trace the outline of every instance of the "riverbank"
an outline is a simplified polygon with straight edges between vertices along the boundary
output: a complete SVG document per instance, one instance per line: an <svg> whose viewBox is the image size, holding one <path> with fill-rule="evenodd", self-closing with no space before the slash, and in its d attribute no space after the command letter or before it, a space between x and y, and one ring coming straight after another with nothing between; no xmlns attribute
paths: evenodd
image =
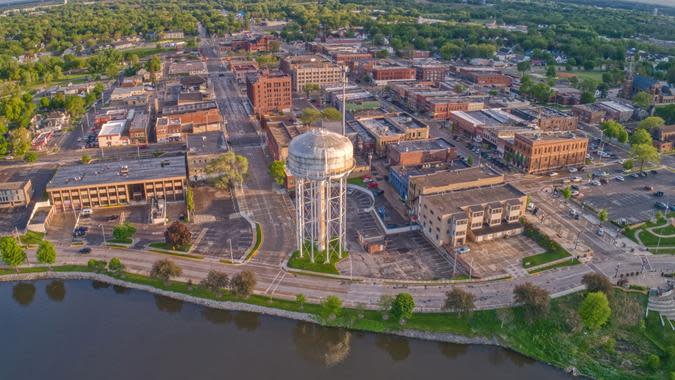
<svg viewBox="0 0 675 380"><path fill-rule="evenodd" d="M254 295L242 300L229 294L216 295L199 287L180 282L163 283L145 276L130 273L116 274L95 272L84 266L55 267L50 272L45 268L25 268L31 272L18 274L5 271L0 274L0 281L21 281L45 279L92 280L131 288L217 309L245 311L309 322L325 326L397 335L412 338L452 343L500 346L554 366L586 376L607 379L668 379L673 368L673 359L666 354L675 344L675 333L662 328L655 316L643 320L646 297L642 294L619 291L611 298L613 314L608 324L594 333L584 330L577 313L583 294L573 294L552 301L549 317L527 325L519 308L499 310L477 311L467 316L444 313L417 313L403 326L387 318L379 311L360 308L342 310L339 317L331 321L322 320L320 306ZM658 367L649 366L650 353L659 357L660 363Z"/></svg>

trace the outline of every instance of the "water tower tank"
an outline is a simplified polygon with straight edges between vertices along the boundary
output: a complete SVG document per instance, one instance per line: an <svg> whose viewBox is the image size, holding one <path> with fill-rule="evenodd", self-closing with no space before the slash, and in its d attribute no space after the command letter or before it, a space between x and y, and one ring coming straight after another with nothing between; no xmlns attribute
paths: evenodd
<svg viewBox="0 0 675 380"><path fill-rule="evenodd" d="M322 180L341 177L349 173L354 168L353 145L348 138L339 134L320 129L315 129L298 136L291 141L288 150L287 167L294 177L312 180Z"/></svg>

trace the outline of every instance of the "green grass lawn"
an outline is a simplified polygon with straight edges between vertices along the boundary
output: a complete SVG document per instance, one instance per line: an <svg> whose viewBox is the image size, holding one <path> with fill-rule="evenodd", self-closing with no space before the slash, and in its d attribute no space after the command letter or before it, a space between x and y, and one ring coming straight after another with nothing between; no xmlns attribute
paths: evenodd
<svg viewBox="0 0 675 380"><path fill-rule="evenodd" d="M340 261L346 259L348 256L348 252L343 252L342 259L338 258L337 252L332 253L329 264L324 264L325 258L325 251L321 252L315 252L315 259L313 264L310 260L309 252L306 247L303 257L301 258L298 251L294 251L288 262L288 266L291 268L300 269L320 273L339 274L336 264Z"/></svg>
<svg viewBox="0 0 675 380"><path fill-rule="evenodd" d="M573 71L571 72L564 72L564 73L576 75L575 76L581 80L581 79L588 78L601 82L602 82L602 72L596 71Z"/></svg>
<svg viewBox="0 0 675 380"><path fill-rule="evenodd" d="M524 268L528 268L540 265L567 257L572 256L564 248L537 229L526 223L525 228L524 235L534 240L539 245L547 251L536 255L526 257L522 259L522 264Z"/></svg>
<svg viewBox="0 0 675 380"><path fill-rule="evenodd" d="M107 243L118 244L130 244L134 241L133 240L132 238L126 238L124 239L111 239L107 240Z"/></svg>
<svg viewBox="0 0 675 380"><path fill-rule="evenodd" d="M150 247L159 249L168 250L179 251L184 252L188 252L191 247L191 244L174 248L168 245L164 242L153 242L149 243Z"/></svg>
<svg viewBox="0 0 675 380"><path fill-rule="evenodd" d="M673 224L668 224L667 226L659 228L654 229L653 232L663 235L675 235L675 226L671 225Z"/></svg>
<svg viewBox="0 0 675 380"><path fill-rule="evenodd" d="M664 247L670 247L675 246L675 237L661 238L660 239L646 229L658 226L663 226L655 230L663 234L670 234L675 233L675 227L669 224L667 219L662 218L655 222L649 221L636 228L625 228L623 232L625 236L637 243L639 243L636 235L639 233L639 237L644 246L648 248L656 248L657 246ZM654 250L653 253L666 254L672 254L674 250L669 250ZM672 217L672 213L668 213L668 218Z"/></svg>
<svg viewBox="0 0 675 380"><path fill-rule="evenodd" d="M44 233L31 231L27 231L24 235L21 235L19 239L22 244L31 245L36 245L40 244L43 240L44 236Z"/></svg>
<svg viewBox="0 0 675 380"><path fill-rule="evenodd" d="M357 178L349 178L348 181L349 184L360 186L366 188L367 188L367 184L363 181L363 178L359 177Z"/></svg>
<svg viewBox="0 0 675 380"><path fill-rule="evenodd" d="M168 51L168 49L153 47L143 47L141 48L132 48L128 49L120 50L121 53L128 54L136 54L140 58L142 58L153 55Z"/></svg>
<svg viewBox="0 0 675 380"><path fill-rule="evenodd" d="M256 239L255 244L249 253L247 254L246 259L247 260L256 255L261 245L263 240L263 236L261 227L259 223L256 223Z"/></svg>
<svg viewBox="0 0 675 380"><path fill-rule="evenodd" d="M530 271L531 274L538 273L548 270L576 265L581 264L581 263L578 259L574 258L560 263L554 264L550 266L547 266Z"/></svg>

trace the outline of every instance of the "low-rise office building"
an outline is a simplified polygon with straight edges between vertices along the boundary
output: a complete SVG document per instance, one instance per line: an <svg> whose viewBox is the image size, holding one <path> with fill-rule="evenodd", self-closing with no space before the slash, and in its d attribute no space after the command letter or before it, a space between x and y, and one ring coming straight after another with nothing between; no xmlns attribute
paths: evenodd
<svg viewBox="0 0 675 380"><path fill-rule="evenodd" d="M578 117L573 115L568 114L549 107L537 107L535 108L517 108L511 109L511 113L530 123L535 123L541 131L550 132L573 131L577 129L578 123Z"/></svg>
<svg viewBox="0 0 675 380"><path fill-rule="evenodd" d="M634 113L635 109L631 106L626 104L619 103L614 101L603 101L603 102L595 103L606 112L605 118L611 120L615 120L619 122L625 122L629 121L632 117Z"/></svg>
<svg viewBox="0 0 675 380"><path fill-rule="evenodd" d="M321 87L326 87L335 86L343 82L343 68L340 66L319 55L301 55L297 56L289 56L284 58L280 63L280 69L291 76L293 89L297 93L303 92L305 84L315 84Z"/></svg>
<svg viewBox="0 0 675 380"><path fill-rule="evenodd" d="M247 60L243 61L238 60L236 61L229 61L229 68L233 73L237 81L242 84L246 83L246 77L251 74L256 74L258 71L258 66L256 62Z"/></svg>
<svg viewBox="0 0 675 380"><path fill-rule="evenodd" d="M22 181L17 181L0 183L0 208L7 208L24 207L28 206L32 198L33 194L32 181L29 179Z"/></svg>
<svg viewBox="0 0 675 380"><path fill-rule="evenodd" d="M414 64L413 66L416 71L416 80L427 81L434 83L438 83L443 81L450 70L447 66L440 63L431 63L423 62Z"/></svg>
<svg viewBox="0 0 675 380"><path fill-rule="evenodd" d="M375 83L379 85L384 85L390 82L401 81L408 81L416 79L416 69L394 64L387 64L385 65L374 65L371 70L372 77Z"/></svg>
<svg viewBox="0 0 675 380"><path fill-rule="evenodd" d="M580 121L590 124L597 124L601 123L604 119L606 114L605 110L597 105L593 104L579 104L573 106L571 110L572 114L578 117Z"/></svg>
<svg viewBox="0 0 675 380"><path fill-rule="evenodd" d="M509 183L495 186L487 186L431 195L423 195L419 197L417 210L418 220L423 232L432 243L439 247L455 247L463 245L469 241L480 242L518 234L523 231L523 226L519 221L526 208L527 196Z"/></svg>
<svg viewBox="0 0 675 380"><path fill-rule="evenodd" d="M155 198L170 201L183 201L186 183L186 162L184 156L173 157L96 163L88 165L63 166L58 168L54 176L47 185L46 191L53 206L62 210L105 207L120 205L128 205L134 202L148 202Z"/></svg>
<svg viewBox="0 0 675 380"><path fill-rule="evenodd" d="M588 147L588 138L575 135L571 133L546 135L530 133L528 134L516 134L512 143L507 147L507 151L505 157L515 165L529 174L540 174L568 167L578 167L584 165Z"/></svg>
<svg viewBox="0 0 675 380"><path fill-rule="evenodd" d="M222 131L212 132L196 135L187 135L186 140L187 152L186 156L188 179L191 183L205 181L223 174L221 173L210 173L207 169L209 163L218 158L227 151L227 146L225 141L225 137Z"/></svg>
<svg viewBox="0 0 675 380"><path fill-rule="evenodd" d="M356 121L373 137L375 144L375 154L383 158L386 154L388 145L410 140L424 140L429 138L429 126L418 119L406 113L395 113L397 114L380 115L361 118Z"/></svg>

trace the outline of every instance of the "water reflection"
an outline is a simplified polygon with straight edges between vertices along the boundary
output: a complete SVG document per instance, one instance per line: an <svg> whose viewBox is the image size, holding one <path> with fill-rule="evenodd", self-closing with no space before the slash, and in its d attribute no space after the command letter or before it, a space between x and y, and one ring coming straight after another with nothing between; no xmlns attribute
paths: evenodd
<svg viewBox="0 0 675 380"><path fill-rule="evenodd" d="M45 290L47 295L49 299L56 302L60 302L64 300L66 291L64 282L60 280L54 280L45 286Z"/></svg>
<svg viewBox="0 0 675 380"><path fill-rule="evenodd" d="M248 331L254 331L261 325L260 319L260 315L258 314L247 312L237 312L234 316L233 320L235 325L239 330Z"/></svg>
<svg viewBox="0 0 675 380"><path fill-rule="evenodd" d="M400 361L405 360L409 356L411 351L410 349L409 340L403 337L391 335L377 335L375 343L377 347L388 353L391 358L395 361Z"/></svg>
<svg viewBox="0 0 675 380"><path fill-rule="evenodd" d="M438 342L438 346L442 354L447 358L453 360L457 359L463 356L467 353L469 349L469 345L459 344L455 344L443 342Z"/></svg>
<svg viewBox="0 0 675 380"><path fill-rule="evenodd" d="M102 289L109 288L110 284L101 281L93 280L92 283L92 288L97 289Z"/></svg>
<svg viewBox="0 0 675 380"><path fill-rule="evenodd" d="M212 323L222 325L228 324L232 321L233 317L230 311L212 308L205 307L201 310L201 314L204 319Z"/></svg>
<svg viewBox="0 0 675 380"><path fill-rule="evenodd" d="M27 306L32 303L36 292L36 289L33 283L18 283L14 285L12 293L12 297L19 305L23 306Z"/></svg>
<svg viewBox="0 0 675 380"><path fill-rule="evenodd" d="M175 313L179 313L182 309L183 305L182 301L161 295L155 294L154 295L155 304L158 310L166 312L171 314Z"/></svg>
<svg viewBox="0 0 675 380"><path fill-rule="evenodd" d="M346 330L334 328L325 328L314 324L303 322L298 322L294 328L293 339L297 352L306 360L327 367L331 367L337 365L348 357L351 345L351 334Z"/></svg>
<svg viewBox="0 0 675 380"><path fill-rule="evenodd" d="M117 294L126 294L130 293L131 289L126 287L117 285L113 285L112 287L113 291Z"/></svg>

